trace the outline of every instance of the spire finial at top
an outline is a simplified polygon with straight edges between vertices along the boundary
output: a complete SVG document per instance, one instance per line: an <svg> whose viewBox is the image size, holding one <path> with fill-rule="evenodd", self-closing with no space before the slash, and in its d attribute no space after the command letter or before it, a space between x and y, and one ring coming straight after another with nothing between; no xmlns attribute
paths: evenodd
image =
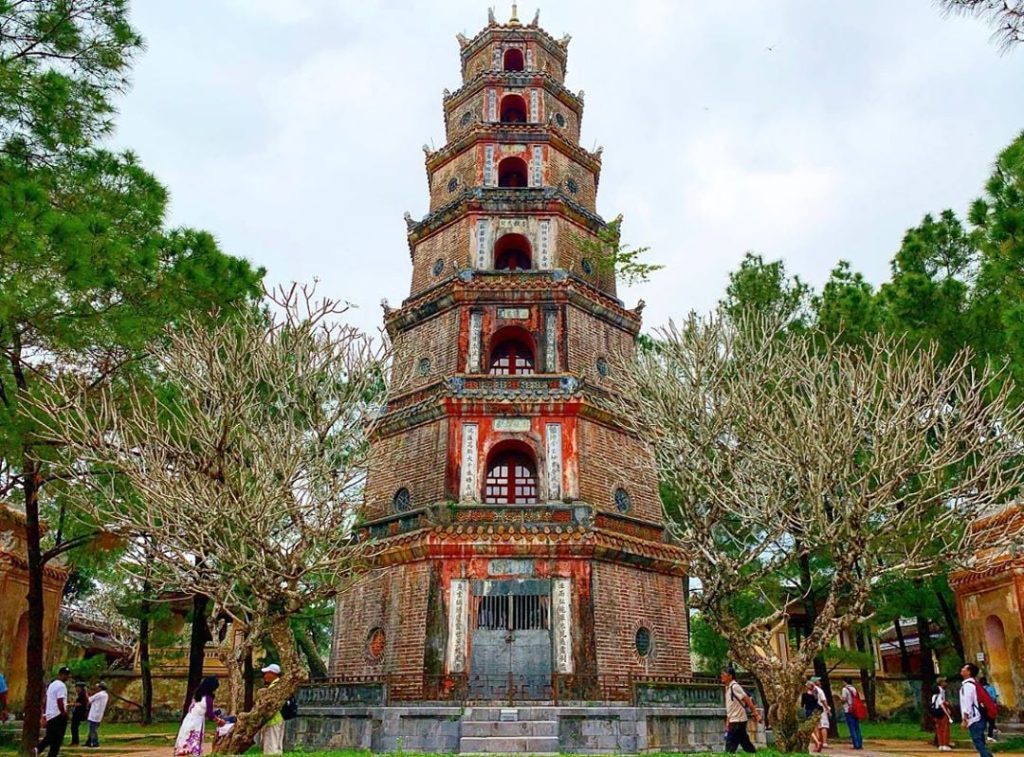
<svg viewBox="0 0 1024 757"><path fill-rule="evenodd" d="M509 26L517 26L521 24L518 18L517 7L517 3L513 2L512 5L512 12L511 17L509 21Z"/></svg>

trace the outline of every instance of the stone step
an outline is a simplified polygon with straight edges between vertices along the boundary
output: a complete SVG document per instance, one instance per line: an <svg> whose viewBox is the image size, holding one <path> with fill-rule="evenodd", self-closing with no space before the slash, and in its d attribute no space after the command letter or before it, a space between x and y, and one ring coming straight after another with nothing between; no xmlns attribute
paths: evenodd
<svg viewBox="0 0 1024 757"><path fill-rule="evenodd" d="M501 721L503 711L507 716L511 709L516 711L518 721L545 721L552 720L553 708L542 706L501 707L497 706L466 706L463 716L463 722L472 721Z"/></svg>
<svg viewBox="0 0 1024 757"><path fill-rule="evenodd" d="M460 753L467 753L508 754L523 753L531 754L546 753L557 753L559 749L559 741L557 737L526 737L522 736L514 737L501 736L483 737L469 737L463 736L460 741Z"/></svg>
<svg viewBox="0 0 1024 757"><path fill-rule="evenodd" d="M558 737L558 720L521 720L519 721L463 721L461 732L462 737L510 737L514 736L537 737Z"/></svg>

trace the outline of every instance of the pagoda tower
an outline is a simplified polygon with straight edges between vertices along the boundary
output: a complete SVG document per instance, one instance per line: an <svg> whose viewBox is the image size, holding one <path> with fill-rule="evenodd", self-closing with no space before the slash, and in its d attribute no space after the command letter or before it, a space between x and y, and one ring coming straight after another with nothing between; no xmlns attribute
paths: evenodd
<svg viewBox="0 0 1024 757"><path fill-rule="evenodd" d="M514 10L508 23L489 22L472 40L458 34L463 86L443 97L447 144L425 156L430 211L420 222L406 215L412 271L410 295L397 310L385 307L385 324L393 342L393 396L374 434L362 535L378 543L374 571L338 599L330 675L388 680L390 700L543 700L628 697L627 682L642 677L690 675L682 553L667 538L657 484L644 446L621 425L609 400L619 388L611 356L632 351L641 324L640 309L626 309L617 297L615 275L591 257L586 242L607 226L595 210L602 155L579 146L584 96L564 86L569 36L555 40L534 22L521 24Z"/></svg>

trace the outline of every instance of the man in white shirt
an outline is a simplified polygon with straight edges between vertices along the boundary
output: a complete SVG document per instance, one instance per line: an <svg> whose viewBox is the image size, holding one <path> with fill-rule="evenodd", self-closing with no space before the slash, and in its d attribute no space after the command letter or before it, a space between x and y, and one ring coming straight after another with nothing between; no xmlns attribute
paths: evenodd
<svg viewBox="0 0 1024 757"><path fill-rule="evenodd" d="M960 691L960 703L962 719L962 724L969 732L973 745L981 757L992 757L986 743L986 720L983 716L982 706L979 702L977 691L978 687L977 679L978 667L972 663L967 663L960 670L963 681Z"/></svg>
<svg viewBox="0 0 1024 757"><path fill-rule="evenodd" d="M36 748L36 753L42 757L44 747L48 747L48 757L57 757L61 748L68 724L67 703L67 690L66 683L70 676L70 670L66 666L59 669L58 676L47 688L44 715L46 721L44 738L40 741Z"/></svg>
<svg viewBox="0 0 1024 757"><path fill-rule="evenodd" d="M98 736L98 728L102 720L108 701L109 697L105 683L101 682L97 684L97 691L89 697L89 710L87 718L89 726L89 733L85 746L95 748L99 747Z"/></svg>
<svg viewBox="0 0 1024 757"><path fill-rule="evenodd" d="M735 670L730 667L722 668L720 679L725 688L726 723L726 753L735 753L741 746L746 753L753 753L757 751L750 739L747 729L748 709L755 724L760 722L760 716L755 704L739 683L735 679Z"/></svg>

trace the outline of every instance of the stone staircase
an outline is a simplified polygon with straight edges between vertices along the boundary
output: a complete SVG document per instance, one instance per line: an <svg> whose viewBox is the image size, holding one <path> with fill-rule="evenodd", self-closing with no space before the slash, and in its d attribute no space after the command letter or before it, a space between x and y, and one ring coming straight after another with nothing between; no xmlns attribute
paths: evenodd
<svg viewBox="0 0 1024 757"><path fill-rule="evenodd" d="M558 723L550 709L542 707L467 707L461 725L460 752L487 754L501 753L554 754L559 753Z"/></svg>

